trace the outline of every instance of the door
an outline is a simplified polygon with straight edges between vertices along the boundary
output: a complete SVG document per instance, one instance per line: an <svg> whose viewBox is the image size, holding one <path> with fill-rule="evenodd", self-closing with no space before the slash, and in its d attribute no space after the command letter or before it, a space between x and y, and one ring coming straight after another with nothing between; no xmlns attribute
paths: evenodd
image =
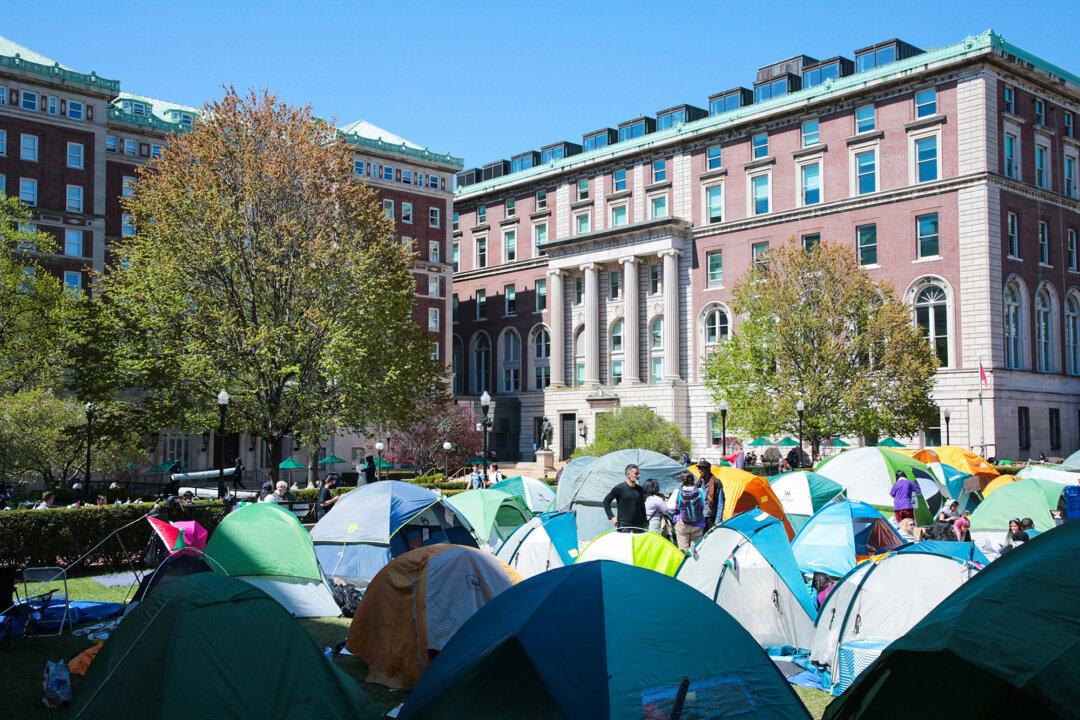
<svg viewBox="0 0 1080 720"><path fill-rule="evenodd" d="M576 448L576 415L572 413L560 415L560 460L569 460L573 452Z"/></svg>

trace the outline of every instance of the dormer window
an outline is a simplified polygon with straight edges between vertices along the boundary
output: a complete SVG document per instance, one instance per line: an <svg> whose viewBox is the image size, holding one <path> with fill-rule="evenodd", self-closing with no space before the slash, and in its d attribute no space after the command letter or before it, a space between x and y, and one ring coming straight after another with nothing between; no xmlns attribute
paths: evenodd
<svg viewBox="0 0 1080 720"><path fill-rule="evenodd" d="M148 114L148 107L145 103L132 101L130 104L130 109L133 115L138 116L144 116Z"/></svg>
<svg viewBox="0 0 1080 720"><path fill-rule="evenodd" d="M644 135L655 131L656 123L654 119L650 117L644 116L643 117L624 123L619 126L619 141L622 142L644 136Z"/></svg>
<svg viewBox="0 0 1080 720"><path fill-rule="evenodd" d="M900 40L894 39L858 50L855 54L855 69L857 73L868 70L922 53L922 50Z"/></svg>
<svg viewBox="0 0 1080 720"><path fill-rule="evenodd" d="M585 152L606 147L618 141L618 136L616 132L610 128L606 128L583 137L583 148Z"/></svg>
<svg viewBox="0 0 1080 720"><path fill-rule="evenodd" d="M754 89L754 103L761 102L774 98L782 96L799 89L799 78L791 75L784 75L784 76L759 84L755 84Z"/></svg>
<svg viewBox="0 0 1080 720"><path fill-rule="evenodd" d="M193 118L192 114L188 113L180 113L180 124L185 127L190 128L193 123Z"/></svg>
<svg viewBox="0 0 1080 720"><path fill-rule="evenodd" d="M849 59L843 57L823 61L819 64L805 68L802 74L802 88L808 88L816 86L830 80L834 80L849 75L853 70L855 64Z"/></svg>
<svg viewBox="0 0 1080 720"><path fill-rule="evenodd" d="M715 115L735 110L749 104L753 101L753 92L745 88L738 88L719 94L710 96L709 101L709 115Z"/></svg>

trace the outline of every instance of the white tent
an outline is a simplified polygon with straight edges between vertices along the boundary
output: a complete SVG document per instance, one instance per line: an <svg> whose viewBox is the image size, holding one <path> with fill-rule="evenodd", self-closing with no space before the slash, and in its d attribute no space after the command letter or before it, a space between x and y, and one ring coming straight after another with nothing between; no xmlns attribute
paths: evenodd
<svg viewBox="0 0 1080 720"><path fill-rule="evenodd" d="M1073 472L1062 468L1062 466L1050 466L1033 464L1029 464L1016 473L1017 479L1030 478L1050 481L1068 485L1074 484L1080 481L1080 472Z"/></svg>
<svg viewBox="0 0 1080 720"><path fill-rule="evenodd" d="M531 511L535 513L546 512L554 508L556 497L555 489L538 479L527 476L520 475L510 477L491 486L491 489L498 490L520 497Z"/></svg>
<svg viewBox="0 0 1080 720"><path fill-rule="evenodd" d="M843 486L847 499L867 503L880 510L892 512L893 500L889 492L895 480L897 470L901 471L918 485L921 493L916 510L916 519L922 524L929 524L943 497L940 485L925 464L898 452L883 447L866 447L848 451L823 461L816 467L815 472Z"/></svg>
<svg viewBox="0 0 1080 720"><path fill-rule="evenodd" d="M977 572L977 566L951 557L918 551L917 544L908 549L864 562L837 583L820 609L810 648L810 661L829 668L835 695L847 687L858 673L890 643L906 633L941 602Z"/></svg>
<svg viewBox="0 0 1080 720"><path fill-rule="evenodd" d="M578 555L576 521L572 512L557 512L534 517L514 531L496 552L496 557L518 572L524 579L552 569L572 564Z"/></svg>
<svg viewBox="0 0 1080 720"><path fill-rule="evenodd" d="M341 610L334 599L325 581L314 581L304 578L285 576L248 575L236 577L262 590L281 604L295 617L336 617L341 615Z"/></svg>

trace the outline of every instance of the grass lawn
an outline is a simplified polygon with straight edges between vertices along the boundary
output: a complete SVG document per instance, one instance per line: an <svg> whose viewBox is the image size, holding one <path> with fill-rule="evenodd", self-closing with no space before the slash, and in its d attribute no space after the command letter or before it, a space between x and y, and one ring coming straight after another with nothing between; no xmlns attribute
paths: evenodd
<svg viewBox="0 0 1080 720"><path fill-rule="evenodd" d="M43 638L40 645L32 641L16 640L9 651L0 642L0 677L4 678L3 700L0 704L0 720L35 720L39 718L53 720L64 715L63 711L50 710L42 704L41 679L46 659L70 659L92 645L89 641L66 632L60 637ZM352 656L338 655L335 660L338 666L357 681L374 704L385 713L406 699L406 692L363 682L367 669L364 663ZM299 620L319 649L335 645L344 639L351 619L345 618L325 618ZM68 580L69 591L72 599L123 602L133 591L127 587L105 587L89 577ZM832 697L823 692L801 688L794 688L814 719L819 720ZM74 692L77 693L81 678L73 676Z"/></svg>

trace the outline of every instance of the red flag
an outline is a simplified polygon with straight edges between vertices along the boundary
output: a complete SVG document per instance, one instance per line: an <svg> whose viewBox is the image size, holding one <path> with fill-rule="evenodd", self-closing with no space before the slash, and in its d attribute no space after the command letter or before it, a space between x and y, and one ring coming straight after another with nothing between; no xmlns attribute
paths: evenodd
<svg viewBox="0 0 1080 720"><path fill-rule="evenodd" d="M984 368L981 360L980 359L979 364L980 382L983 387L988 387L988 380L987 375Z"/></svg>
<svg viewBox="0 0 1080 720"><path fill-rule="evenodd" d="M183 530L177 528L170 524L153 517L148 517L147 519L168 550L173 551L181 549L186 546Z"/></svg>

